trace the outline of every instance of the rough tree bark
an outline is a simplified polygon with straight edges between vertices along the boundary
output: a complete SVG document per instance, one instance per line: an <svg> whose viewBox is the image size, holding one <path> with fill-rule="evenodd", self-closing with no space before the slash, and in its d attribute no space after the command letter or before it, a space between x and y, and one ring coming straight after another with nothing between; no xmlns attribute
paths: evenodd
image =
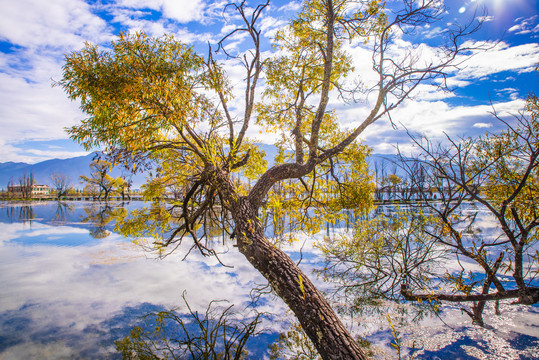
<svg viewBox="0 0 539 360"><path fill-rule="evenodd" d="M263 229L258 219L260 204L249 197L238 197L227 174L215 168L212 172L222 198L228 203L235 226L234 233L239 250L254 267L268 280L272 288L283 300L295 314L303 329L311 340L323 359L340 359L344 360L367 359L357 342L346 329L325 298L298 266L286 253L272 244L265 238Z"/></svg>

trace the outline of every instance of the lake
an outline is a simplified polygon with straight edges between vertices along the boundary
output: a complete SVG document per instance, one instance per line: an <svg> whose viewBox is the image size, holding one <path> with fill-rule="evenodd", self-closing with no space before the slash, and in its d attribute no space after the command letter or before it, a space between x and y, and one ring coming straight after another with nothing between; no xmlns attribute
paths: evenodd
<svg viewBox="0 0 539 360"><path fill-rule="evenodd" d="M184 255L190 244L185 244L171 255L161 259L113 231L113 221L102 214L103 204L90 202L55 203L51 202L13 203L3 202L0 206L0 359L120 359L113 342L126 336L132 327L141 322L141 317L153 311L176 309L181 313L187 312L182 297L184 293L192 309L203 313L211 300L226 300L238 313L250 316L251 289L266 285L265 281L232 245L220 244L221 260L234 268L223 267L216 259L202 256L194 251L183 261ZM428 317L415 324L403 318L397 326L410 344L413 339L421 350L417 358L424 359L446 358L473 359L539 359L539 306L521 306L502 302L500 316L495 315L491 306L485 312L486 329L471 325L471 321L456 305L445 306L440 317ZM252 359L267 357L267 347L286 327L291 318L283 302L271 294L265 294L258 302L256 310L267 313L260 327L265 331L248 342ZM396 356L390 347L391 333L384 316L371 315L365 318L343 318L355 333L361 334L376 345L381 356ZM286 250L293 259L303 258L300 266L308 275L323 262L322 253L313 246L313 239L287 245ZM313 275L313 280L321 288L329 290L332 286ZM142 205L138 201L125 205L131 209ZM392 305L388 304L388 311L393 311Z"/></svg>

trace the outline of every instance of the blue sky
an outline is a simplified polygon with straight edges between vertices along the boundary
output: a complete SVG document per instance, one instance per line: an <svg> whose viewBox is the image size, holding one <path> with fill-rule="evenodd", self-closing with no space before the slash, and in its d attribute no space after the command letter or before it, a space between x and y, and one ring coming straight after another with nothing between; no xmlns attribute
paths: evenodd
<svg viewBox="0 0 539 360"><path fill-rule="evenodd" d="M53 158L66 158L86 154L79 146L68 139L63 129L76 123L84 117L77 104L68 100L60 87L51 87L52 81L60 79L64 54L81 49L85 41L106 45L121 31L125 32L142 30L152 35L170 33L204 53L208 42L215 42L232 28L236 19L223 15L222 8L228 1L180 0L119 0L115 1L71 0L18 0L0 2L0 162L17 161L33 163ZM434 139L442 139L444 132L454 137L475 135L488 131L495 131L500 126L488 113L493 103L497 111L506 114L517 113L522 107L529 92L538 92L538 78L533 69L539 61L539 0L444 0L446 11L439 23L423 28L412 37L401 37L396 51L405 51L406 47L422 47L426 53L440 40L440 33L452 24L467 22L475 13L483 16L484 26L469 39L470 43L487 42L493 47L488 51L475 53L460 69L449 74L449 85L455 90L451 93L442 93L427 85L419 87L413 97L393 113L393 120L413 131L420 131ZM393 153L397 143L406 150L409 141L403 130L394 130L386 119L370 126L360 137L378 153ZM300 2L274 1L263 16L261 24L266 41L265 49L269 51L269 40L278 28L286 25L287 20L299 10ZM352 126L361 120L368 110L368 101L345 106L335 101L329 104L340 116L343 126ZM368 50L363 47L351 45L349 49L354 58L357 73L368 81L371 66ZM226 64L232 84L241 85L241 77L237 64ZM267 144L272 142L271 136L261 133L255 126L251 134ZM238 37L229 46L242 49L245 39ZM388 7L393 9L400 1L388 0Z"/></svg>

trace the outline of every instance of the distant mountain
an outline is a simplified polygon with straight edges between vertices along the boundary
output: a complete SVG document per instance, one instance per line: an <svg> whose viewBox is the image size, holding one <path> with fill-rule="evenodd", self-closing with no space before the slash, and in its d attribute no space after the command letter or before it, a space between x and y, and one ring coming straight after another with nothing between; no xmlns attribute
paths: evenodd
<svg viewBox="0 0 539 360"><path fill-rule="evenodd" d="M64 174L70 179L72 187L82 187L79 180L81 175L90 176L90 168L89 166L96 153L92 153L85 156L63 159L56 159L48 160L34 164L8 162L4 163L0 163L0 188L6 189L8 184L11 179L16 183L22 175L33 173L35 181L39 184L52 185L51 176L53 173ZM133 177L133 188L139 188L145 179L145 176L139 174ZM121 170L117 169L112 169L111 176L116 177L121 175Z"/></svg>
<svg viewBox="0 0 539 360"><path fill-rule="evenodd" d="M79 179L81 175L90 176L90 170L89 166L96 153L94 153L84 156L65 159L57 159L49 160L34 164L8 162L4 163L0 163L0 188L6 189L11 178L16 183L23 174L32 172L37 183L51 185L52 182L50 176L54 173L59 173L64 174L70 178L72 187L82 187ZM375 163L383 164L384 170L386 174L392 173L395 167L394 163L398 161L397 155L391 155L373 154L367 159L371 171L374 171ZM274 164L274 159L278 152L276 147L272 145L260 144L260 148L266 152L266 158L270 166ZM139 188L145 182L146 176L143 174L138 174L132 178L133 184L133 188ZM116 177L121 175L121 169L113 169L111 176ZM397 175L401 175L402 170L397 169Z"/></svg>
<svg viewBox="0 0 539 360"><path fill-rule="evenodd" d="M0 163L0 172L7 171L15 171L19 169L21 169L29 165L30 164L24 163L7 162L5 163Z"/></svg>

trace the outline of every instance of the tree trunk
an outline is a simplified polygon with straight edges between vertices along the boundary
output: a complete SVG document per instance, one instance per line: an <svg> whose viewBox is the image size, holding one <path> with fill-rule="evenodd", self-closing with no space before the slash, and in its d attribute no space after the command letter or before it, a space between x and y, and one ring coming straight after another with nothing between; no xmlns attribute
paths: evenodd
<svg viewBox="0 0 539 360"><path fill-rule="evenodd" d="M239 200L232 214L235 222L235 231L239 250L248 260L269 282L274 290L285 302L295 314L302 327L311 340L323 359L368 359L352 336L351 336L326 300L297 265L288 255L265 239L261 226L257 219L257 210L244 198Z"/></svg>
<svg viewBox="0 0 539 360"><path fill-rule="evenodd" d="M486 327L485 326L482 316L486 303L487 302L483 300L483 301L474 302L472 308L473 313L469 315L473 318L472 319L473 323L478 325L482 327Z"/></svg>
<svg viewBox="0 0 539 360"><path fill-rule="evenodd" d="M525 283L523 276L523 266L522 262L523 256L523 247L521 244L517 244L514 248L514 268L513 277L515 280L517 287L519 291L519 303L527 305L531 305L534 304L534 300L531 295L527 291Z"/></svg>

